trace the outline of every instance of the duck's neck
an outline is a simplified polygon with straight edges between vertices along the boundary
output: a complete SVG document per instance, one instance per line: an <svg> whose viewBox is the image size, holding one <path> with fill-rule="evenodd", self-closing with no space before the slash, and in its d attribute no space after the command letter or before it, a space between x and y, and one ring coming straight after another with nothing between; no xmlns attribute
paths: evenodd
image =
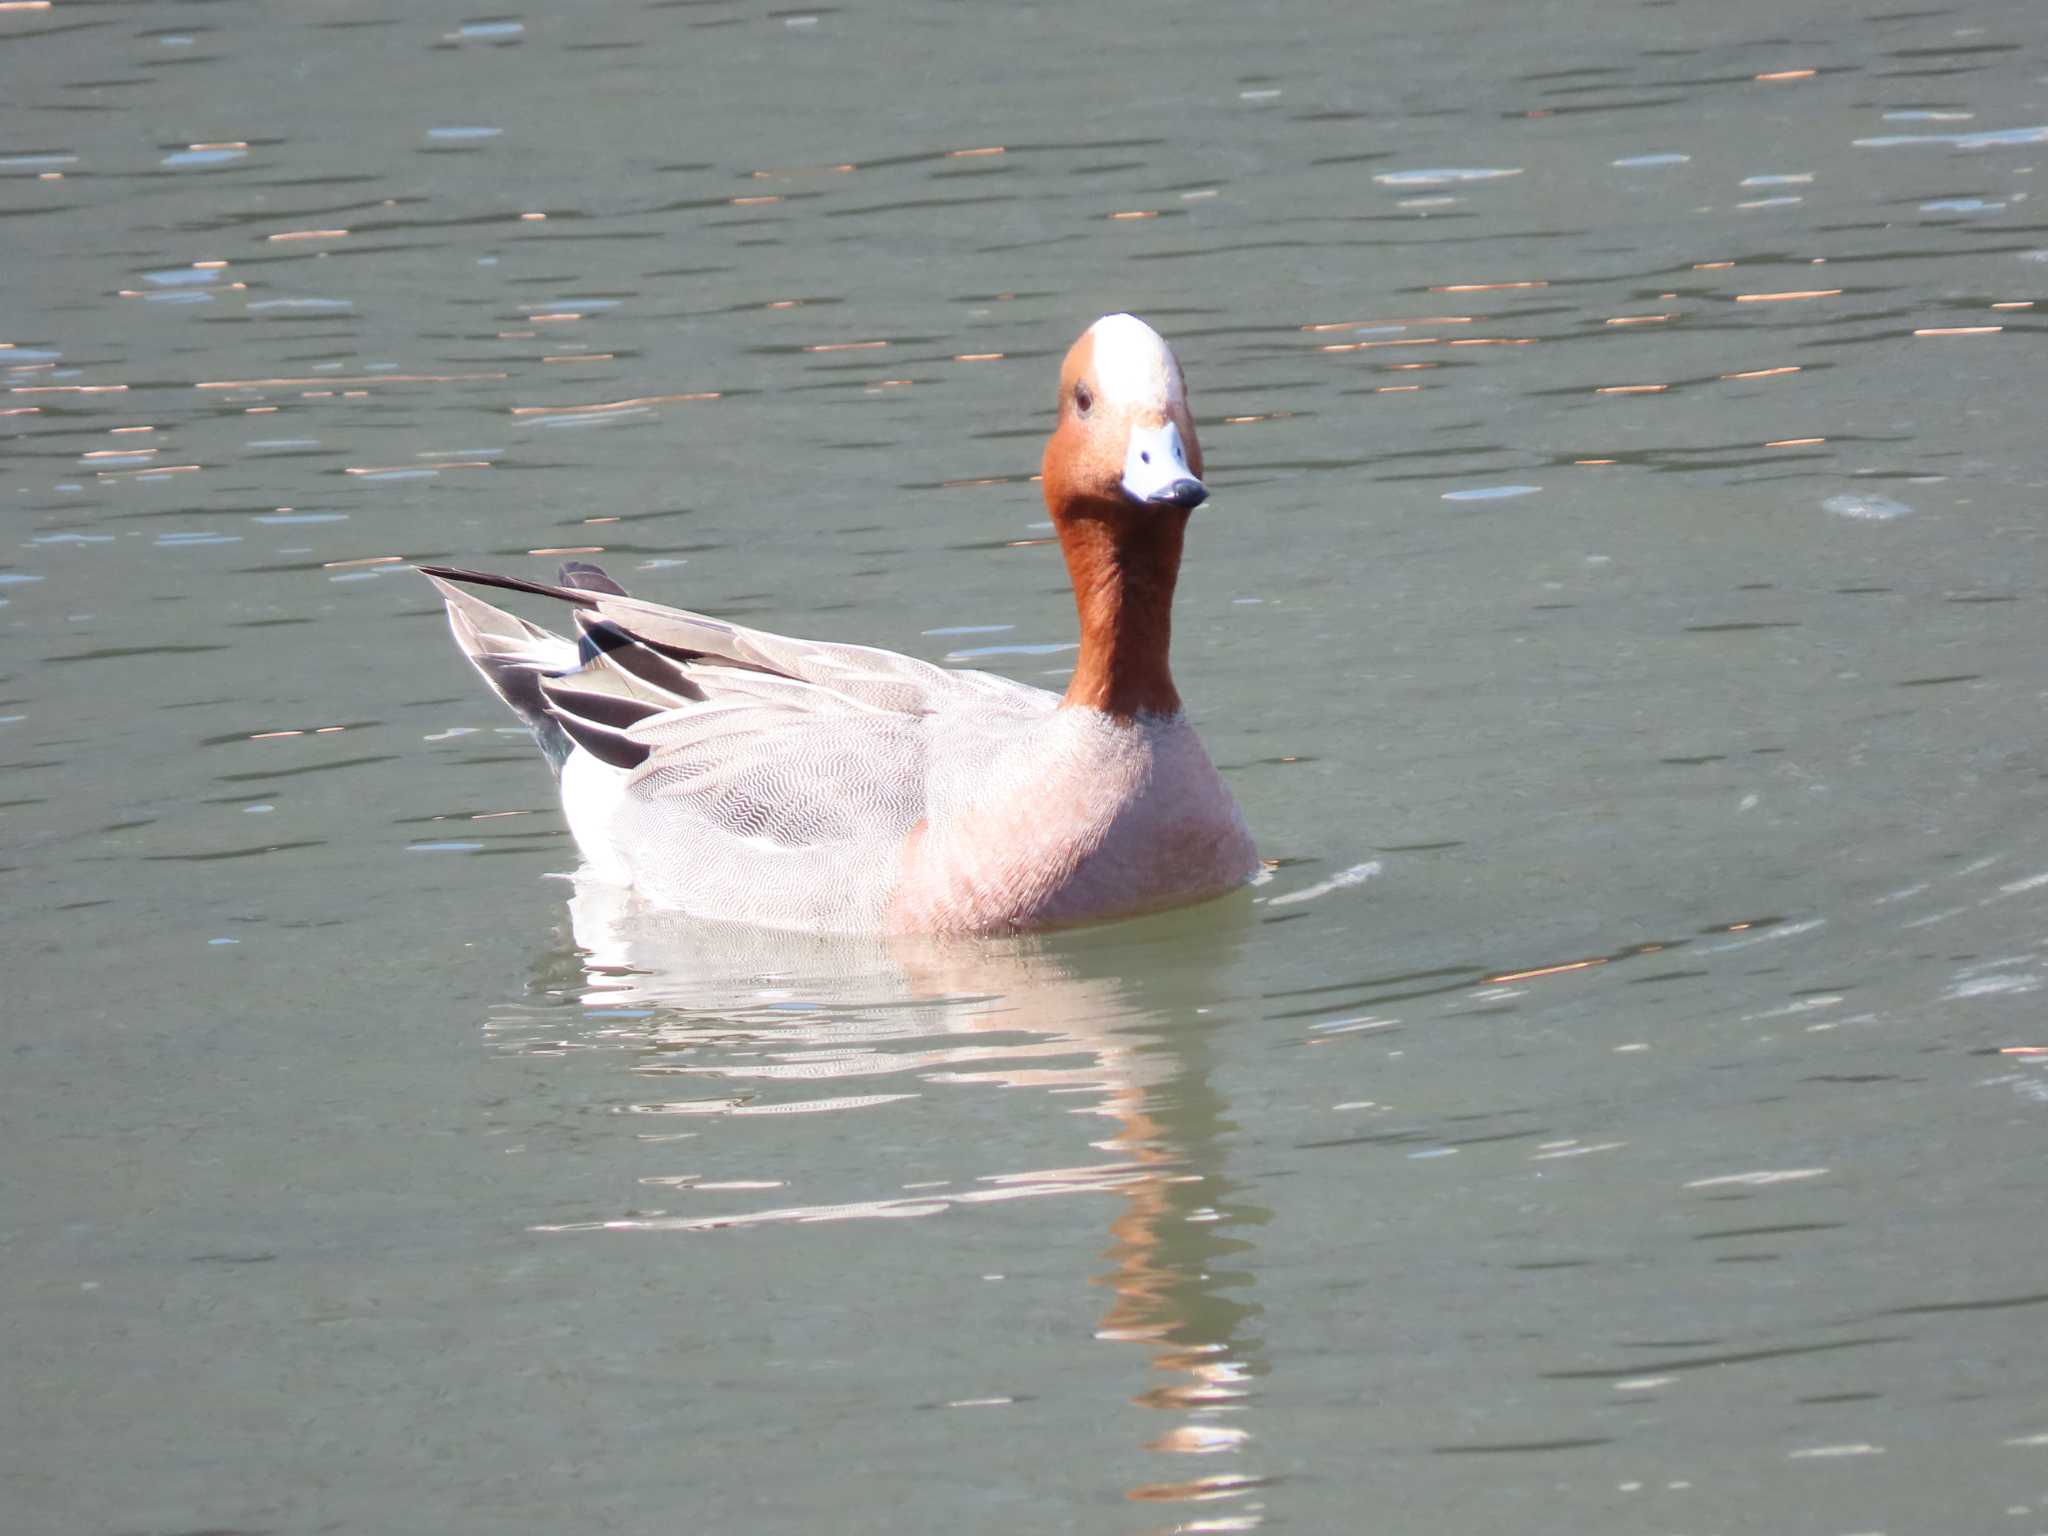
<svg viewBox="0 0 2048 1536"><path fill-rule="evenodd" d="M1088 707L1128 720L1140 714L1171 715L1182 707L1170 673L1171 609L1185 534L1186 514L1170 509L1134 514L1119 509L1107 515L1054 515L1076 598L1081 636L1079 656L1061 707Z"/></svg>

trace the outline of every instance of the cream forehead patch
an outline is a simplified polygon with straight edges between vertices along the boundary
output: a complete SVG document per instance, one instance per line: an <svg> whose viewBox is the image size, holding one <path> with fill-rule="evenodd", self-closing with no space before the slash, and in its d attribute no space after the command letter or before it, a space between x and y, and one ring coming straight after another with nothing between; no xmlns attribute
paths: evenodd
<svg viewBox="0 0 2048 1536"><path fill-rule="evenodd" d="M1169 346L1149 325L1129 314L1118 313L1102 317L1091 328L1094 372L1101 395L1111 403L1125 405L1154 405L1180 400L1180 374Z"/></svg>

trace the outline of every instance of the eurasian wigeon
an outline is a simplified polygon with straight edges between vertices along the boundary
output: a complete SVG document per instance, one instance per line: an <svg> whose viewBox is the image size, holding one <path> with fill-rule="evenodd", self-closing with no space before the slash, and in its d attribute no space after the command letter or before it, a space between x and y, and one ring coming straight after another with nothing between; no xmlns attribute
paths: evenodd
<svg viewBox="0 0 2048 1536"><path fill-rule="evenodd" d="M1043 455L1043 488L1077 598L1081 647L1064 696L979 671L950 670L880 649L783 637L633 598L594 565L566 564L559 586L444 567L421 567L441 591L457 643L496 693L529 725L558 775L566 818L591 871L667 909L778 928L847 933L985 934L1088 923L1204 900L1248 883L1260 866L1241 814L1184 714L1168 665L1172 602L1189 514L1208 494L1179 361L1156 331L1127 313L1099 318L1065 355L1057 423ZM566 640L479 600L465 584L542 594L573 604L580 640Z"/></svg>

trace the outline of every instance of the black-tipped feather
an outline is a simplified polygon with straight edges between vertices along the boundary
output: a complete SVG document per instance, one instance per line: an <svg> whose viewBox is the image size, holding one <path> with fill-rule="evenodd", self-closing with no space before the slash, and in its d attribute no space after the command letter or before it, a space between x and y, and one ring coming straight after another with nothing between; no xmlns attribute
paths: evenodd
<svg viewBox="0 0 2048 1536"><path fill-rule="evenodd" d="M551 743L547 736L552 714L541 685L546 674L532 664L485 655L474 655L472 660L494 690L536 734L544 752L558 770L567 753L567 744Z"/></svg>
<svg viewBox="0 0 2048 1536"><path fill-rule="evenodd" d="M649 716L663 712L660 705L619 694L576 687L577 674L570 674L563 678L542 680L539 688L556 719L572 718L623 732Z"/></svg>
<svg viewBox="0 0 2048 1536"><path fill-rule="evenodd" d="M634 633L614 620L600 617L586 609L579 609L574 616L580 628L595 639L595 631L604 630L621 637L630 644L644 648L678 663L690 663L719 660L702 651L655 641ZM597 641L601 649L609 650L614 641L608 638Z"/></svg>
<svg viewBox="0 0 2048 1536"><path fill-rule="evenodd" d="M579 632L577 643L579 662L585 666L611 651L621 649L632 644L631 636L613 622L596 618L587 610L576 610L574 615L578 622Z"/></svg>
<svg viewBox="0 0 2048 1536"><path fill-rule="evenodd" d="M759 657L700 649L649 637L638 626L705 631L753 640L728 625L633 600L605 571L584 561L564 563L559 585L459 567L421 565L421 572L448 585L444 591L459 644L498 694L528 723L558 774L578 746L607 765L630 772L645 763L653 749L627 735L638 722L712 697L692 673L701 668L706 679L737 672L800 680ZM484 587L551 598L574 606L578 667L557 672L545 649L560 637L458 591L458 587ZM626 612L607 616L607 605L617 603Z"/></svg>
<svg viewBox="0 0 2048 1536"><path fill-rule="evenodd" d="M463 584L489 587L550 597L569 602L581 607L597 607L597 598L588 592L514 577L459 568L434 565L422 565L415 567L424 574Z"/></svg>
<svg viewBox="0 0 2048 1536"><path fill-rule="evenodd" d="M627 590L596 564L580 561L567 561L560 566L559 577L560 584L565 587L627 597Z"/></svg>
<svg viewBox="0 0 2048 1536"><path fill-rule="evenodd" d="M705 693L687 674L685 664L703 659L701 654L644 641L614 622L598 618L580 609L575 616L580 630L579 655L586 666L600 654L617 667L653 687L675 696L679 702L704 702Z"/></svg>
<svg viewBox="0 0 2048 1536"><path fill-rule="evenodd" d="M552 708L551 715L564 732L579 746L601 760L617 768L628 770L637 768L650 754L651 749L608 727L580 718L560 708Z"/></svg>

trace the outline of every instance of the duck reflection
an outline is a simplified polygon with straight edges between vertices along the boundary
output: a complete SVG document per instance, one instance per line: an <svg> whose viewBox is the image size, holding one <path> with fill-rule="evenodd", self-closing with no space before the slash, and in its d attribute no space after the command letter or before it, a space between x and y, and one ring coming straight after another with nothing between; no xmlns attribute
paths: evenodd
<svg viewBox="0 0 2048 1536"><path fill-rule="evenodd" d="M870 1107L946 1085L1041 1090L1054 1102L1077 1095L1113 1129L1092 1147L1105 1156L1082 1166L982 1175L963 1188L944 1180L878 1198L689 1215L654 1212L575 1228L698 1232L767 1223L917 1217L1006 1200L1086 1193L1110 1194L1117 1202L1104 1271L1090 1280L1108 1294L1096 1337L1144 1348L1160 1380L1131 1400L1170 1419L1141 1437L1148 1452L1238 1458L1253 1442L1244 1418L1265 1363L1259 1353L1248 1233L1270 1218L1226 1172L1227 1104L1214 1082L1211 1032L1232 1015L1227 976L1251 926L1246 899L1104 929L971 942L792 935L678 919L615 887L582 881L568 907L574 948L542 957L535 990L580 1000L583 1042L631 1049L637 1074L678 1092L630 1106L645 1116L791 1115ZM1261 1478L1229 1461L1212 1472L1139 1483L1126 1496L1140 1502L1233 1501L1173 1526L1178 1530L1246 1530L1258 1525ZM702 1192L744 1190L747 1184L655 1179Z"/></svg>

